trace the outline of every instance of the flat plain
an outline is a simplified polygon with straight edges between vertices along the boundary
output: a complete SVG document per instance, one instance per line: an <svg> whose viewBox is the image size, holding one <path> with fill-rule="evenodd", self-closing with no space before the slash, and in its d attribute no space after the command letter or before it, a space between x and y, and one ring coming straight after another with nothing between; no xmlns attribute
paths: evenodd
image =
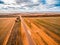
<svg viewBox="0 0 60 45"><path fill-rule="evenodd" d="M11 14L10 18L8 15L7 17L5 16L0 17L0 45L59 45L60 43L60 16L58 15L57 17L55 13L55 17L53 14L53 16L49 15L45 16L46 15L40 16L42 15L33 15L33 16L29 14L29 16L27 16L28 14L26 16L26 14L22 16L21 14L18 15L17 13L17 16L12 16Z"/></svg>

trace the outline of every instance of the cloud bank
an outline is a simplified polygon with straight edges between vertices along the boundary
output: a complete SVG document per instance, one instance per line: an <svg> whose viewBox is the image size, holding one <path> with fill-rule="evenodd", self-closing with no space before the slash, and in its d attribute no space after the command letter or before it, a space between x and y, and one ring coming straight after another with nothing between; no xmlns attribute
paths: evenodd
<svg viewBox="0 0 60 45"><path fill-rule="evenodd" d="M60 12L60 0L11 0L13 1L9 0L1 0L0 3L0 12L4 11L9 12L13 12L11 11L16 12L44 12L42 11L49 12ZM4 3L1 3L2 2Z"/></svg>

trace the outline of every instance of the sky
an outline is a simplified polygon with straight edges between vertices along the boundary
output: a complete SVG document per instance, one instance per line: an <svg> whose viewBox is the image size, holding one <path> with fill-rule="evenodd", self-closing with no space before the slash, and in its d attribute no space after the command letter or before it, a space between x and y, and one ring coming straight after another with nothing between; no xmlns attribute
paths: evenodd
<svg viewBox="0 0 60 45"><path fill-rule="evenodd" d="M60 12L60 0L11 0L13 1L9 0L0 0L0 12L4 12L2 11L9 12Z"/></svg>

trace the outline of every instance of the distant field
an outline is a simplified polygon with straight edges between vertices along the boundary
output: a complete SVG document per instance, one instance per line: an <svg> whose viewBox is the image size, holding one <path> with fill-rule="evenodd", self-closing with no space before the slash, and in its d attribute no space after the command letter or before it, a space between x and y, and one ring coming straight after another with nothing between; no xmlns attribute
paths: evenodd
<svg viewBox="0 0 60 45"><path fill-rule="evenodd" d="M25 17L21 16L18 20L15 15L15 17L11 16L13 17L7 17L9 16L5 17L0 17L0 45L29 45L29 40L30 42L34 42L35 45L59 45L60 43L60 16L54 17L33 17L35 16L31 17L27 17L29 16ZM34 43L30 43L32 44ZM22 19L21 20L21 18L22 18Z"/></svg>
<svg viewBox="0 0 60 45"><path fill-rule="evenodd" d="M55 24L60 25L60 20L59 22L60 18L60 17L35 17L29 18L31 17L27 17L23 19L27 19L31 21L32 20L37 20L35 21L39 20L44 21L48 23L52 23Z"/></svg>

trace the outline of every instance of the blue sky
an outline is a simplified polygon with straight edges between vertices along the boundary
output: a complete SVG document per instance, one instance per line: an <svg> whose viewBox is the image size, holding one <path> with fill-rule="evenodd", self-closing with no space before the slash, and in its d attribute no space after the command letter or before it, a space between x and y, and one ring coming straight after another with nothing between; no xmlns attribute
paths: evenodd
<svg viewBox="0 0 60 45"><path fill-rule="evenodd" d="M60 0L11 0L13 1L9 0L0 0L0 12L4 11L9 12L9 11L12 12L12 11L15 12L13 11L18 12L44 12L42 11L49 12L55 12L53 11L58 12L60 12Z"/></svg>

